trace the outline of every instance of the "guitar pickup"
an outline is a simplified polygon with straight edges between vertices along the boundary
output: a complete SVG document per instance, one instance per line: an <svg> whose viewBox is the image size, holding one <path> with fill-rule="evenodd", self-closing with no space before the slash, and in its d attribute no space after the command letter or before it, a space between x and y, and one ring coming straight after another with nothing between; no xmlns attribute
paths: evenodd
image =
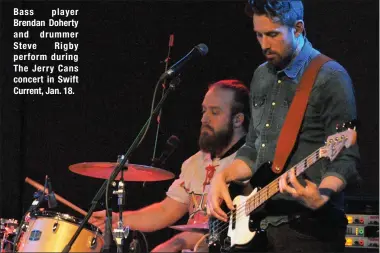
<svg viewBox="0 0 380 253"><path fill-rule="evenodd" d="M232 229L235 229L236 225L236 210L237 210L236 205L235 206L234 204L235 210L232 210L231 213L231 221Z"/></svg>

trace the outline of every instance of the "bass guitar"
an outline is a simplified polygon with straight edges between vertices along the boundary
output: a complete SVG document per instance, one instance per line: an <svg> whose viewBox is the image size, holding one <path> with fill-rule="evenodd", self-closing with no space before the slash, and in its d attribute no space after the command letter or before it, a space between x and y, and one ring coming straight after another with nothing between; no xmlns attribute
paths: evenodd
<svg viewBox="0 0 380 253"><path fill-rule="evenodd" d="M247 250L251 252L252 248L255 243L254 238L263 231L260 230L260 222L264 217L262 212L260 212L265 202L279 192L279 176L271 171L272 162L267 162L260 167L250 181L251 187L255 187L248 195L242 195L243 185L231 182L229 186L229 190L235 209L234 211L230 211L224 202L221 207L228 215L228 222L223 222L211 216L209 220L209 234L208 238L209 252L221 252L242 251ZM322 158L327 158L333 161L344 147L348 148L356 143L356 130L350 128L342 132L329 136L324 146L316 150L304 159L288 170L294 168L298 177L301 174L316 162ZM343 125L345 128L353 123L349 122Z"/></svg>

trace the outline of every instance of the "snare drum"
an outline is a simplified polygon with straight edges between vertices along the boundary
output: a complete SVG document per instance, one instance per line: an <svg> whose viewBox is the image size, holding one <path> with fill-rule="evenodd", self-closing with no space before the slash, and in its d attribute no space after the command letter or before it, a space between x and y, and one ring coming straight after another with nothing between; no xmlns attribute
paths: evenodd
<svg viewBox="0 0 380 253"><path fill-rule="evenodd" d="M67 214L58 213L49 211L39 211L32 214L27 226L26 230L21 236L19 242L17 242L17 246L18 252L61 252L69 242L79 226L81 220ZM87 223L78 236L71 248L70 252L100 252L103 246L104 242L102 235L98 228Z"/></svg>

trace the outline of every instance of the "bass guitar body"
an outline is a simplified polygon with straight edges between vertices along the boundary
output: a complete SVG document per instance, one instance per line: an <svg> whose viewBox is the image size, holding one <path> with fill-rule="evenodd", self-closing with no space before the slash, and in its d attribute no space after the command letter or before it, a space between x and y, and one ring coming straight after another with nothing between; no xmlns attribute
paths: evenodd
<svg viewBox="0 0 380 253"><path fill-rule="evenodd" d="M262 207L249 214L246 213L246 208L247 200L252 198L258 191L260 189L280 175L271 172L271 162L267 162L262 165L255 174L248 185L245 185L233 182L229 186L229 192L235 208L241 207L232 212L228 208L224 202L221 206L222 210L229 215L229 223L223 222L213 217L210 217L209 222L209 253L230 252L261 252L265 250L267 240L266 237L266 232L260 228L260 222L266 215Z"/></svg>

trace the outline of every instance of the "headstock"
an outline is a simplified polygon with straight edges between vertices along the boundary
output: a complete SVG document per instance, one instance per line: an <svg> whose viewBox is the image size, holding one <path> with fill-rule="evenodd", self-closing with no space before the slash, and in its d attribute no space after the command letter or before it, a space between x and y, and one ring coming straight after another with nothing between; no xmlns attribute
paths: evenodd
<svg viewBox="0 0 380 253"><path fill-rule="evenodd" d="M340 129L344 128L348 128L347 130L329 136L327 139L323 156L329 157L330 161L334 160L339 153L343 148L344 147L348 148L356 143L357 134L355 129L358 123L356 119L353 121L347 122L343 124L340 128Z"/></svg>

